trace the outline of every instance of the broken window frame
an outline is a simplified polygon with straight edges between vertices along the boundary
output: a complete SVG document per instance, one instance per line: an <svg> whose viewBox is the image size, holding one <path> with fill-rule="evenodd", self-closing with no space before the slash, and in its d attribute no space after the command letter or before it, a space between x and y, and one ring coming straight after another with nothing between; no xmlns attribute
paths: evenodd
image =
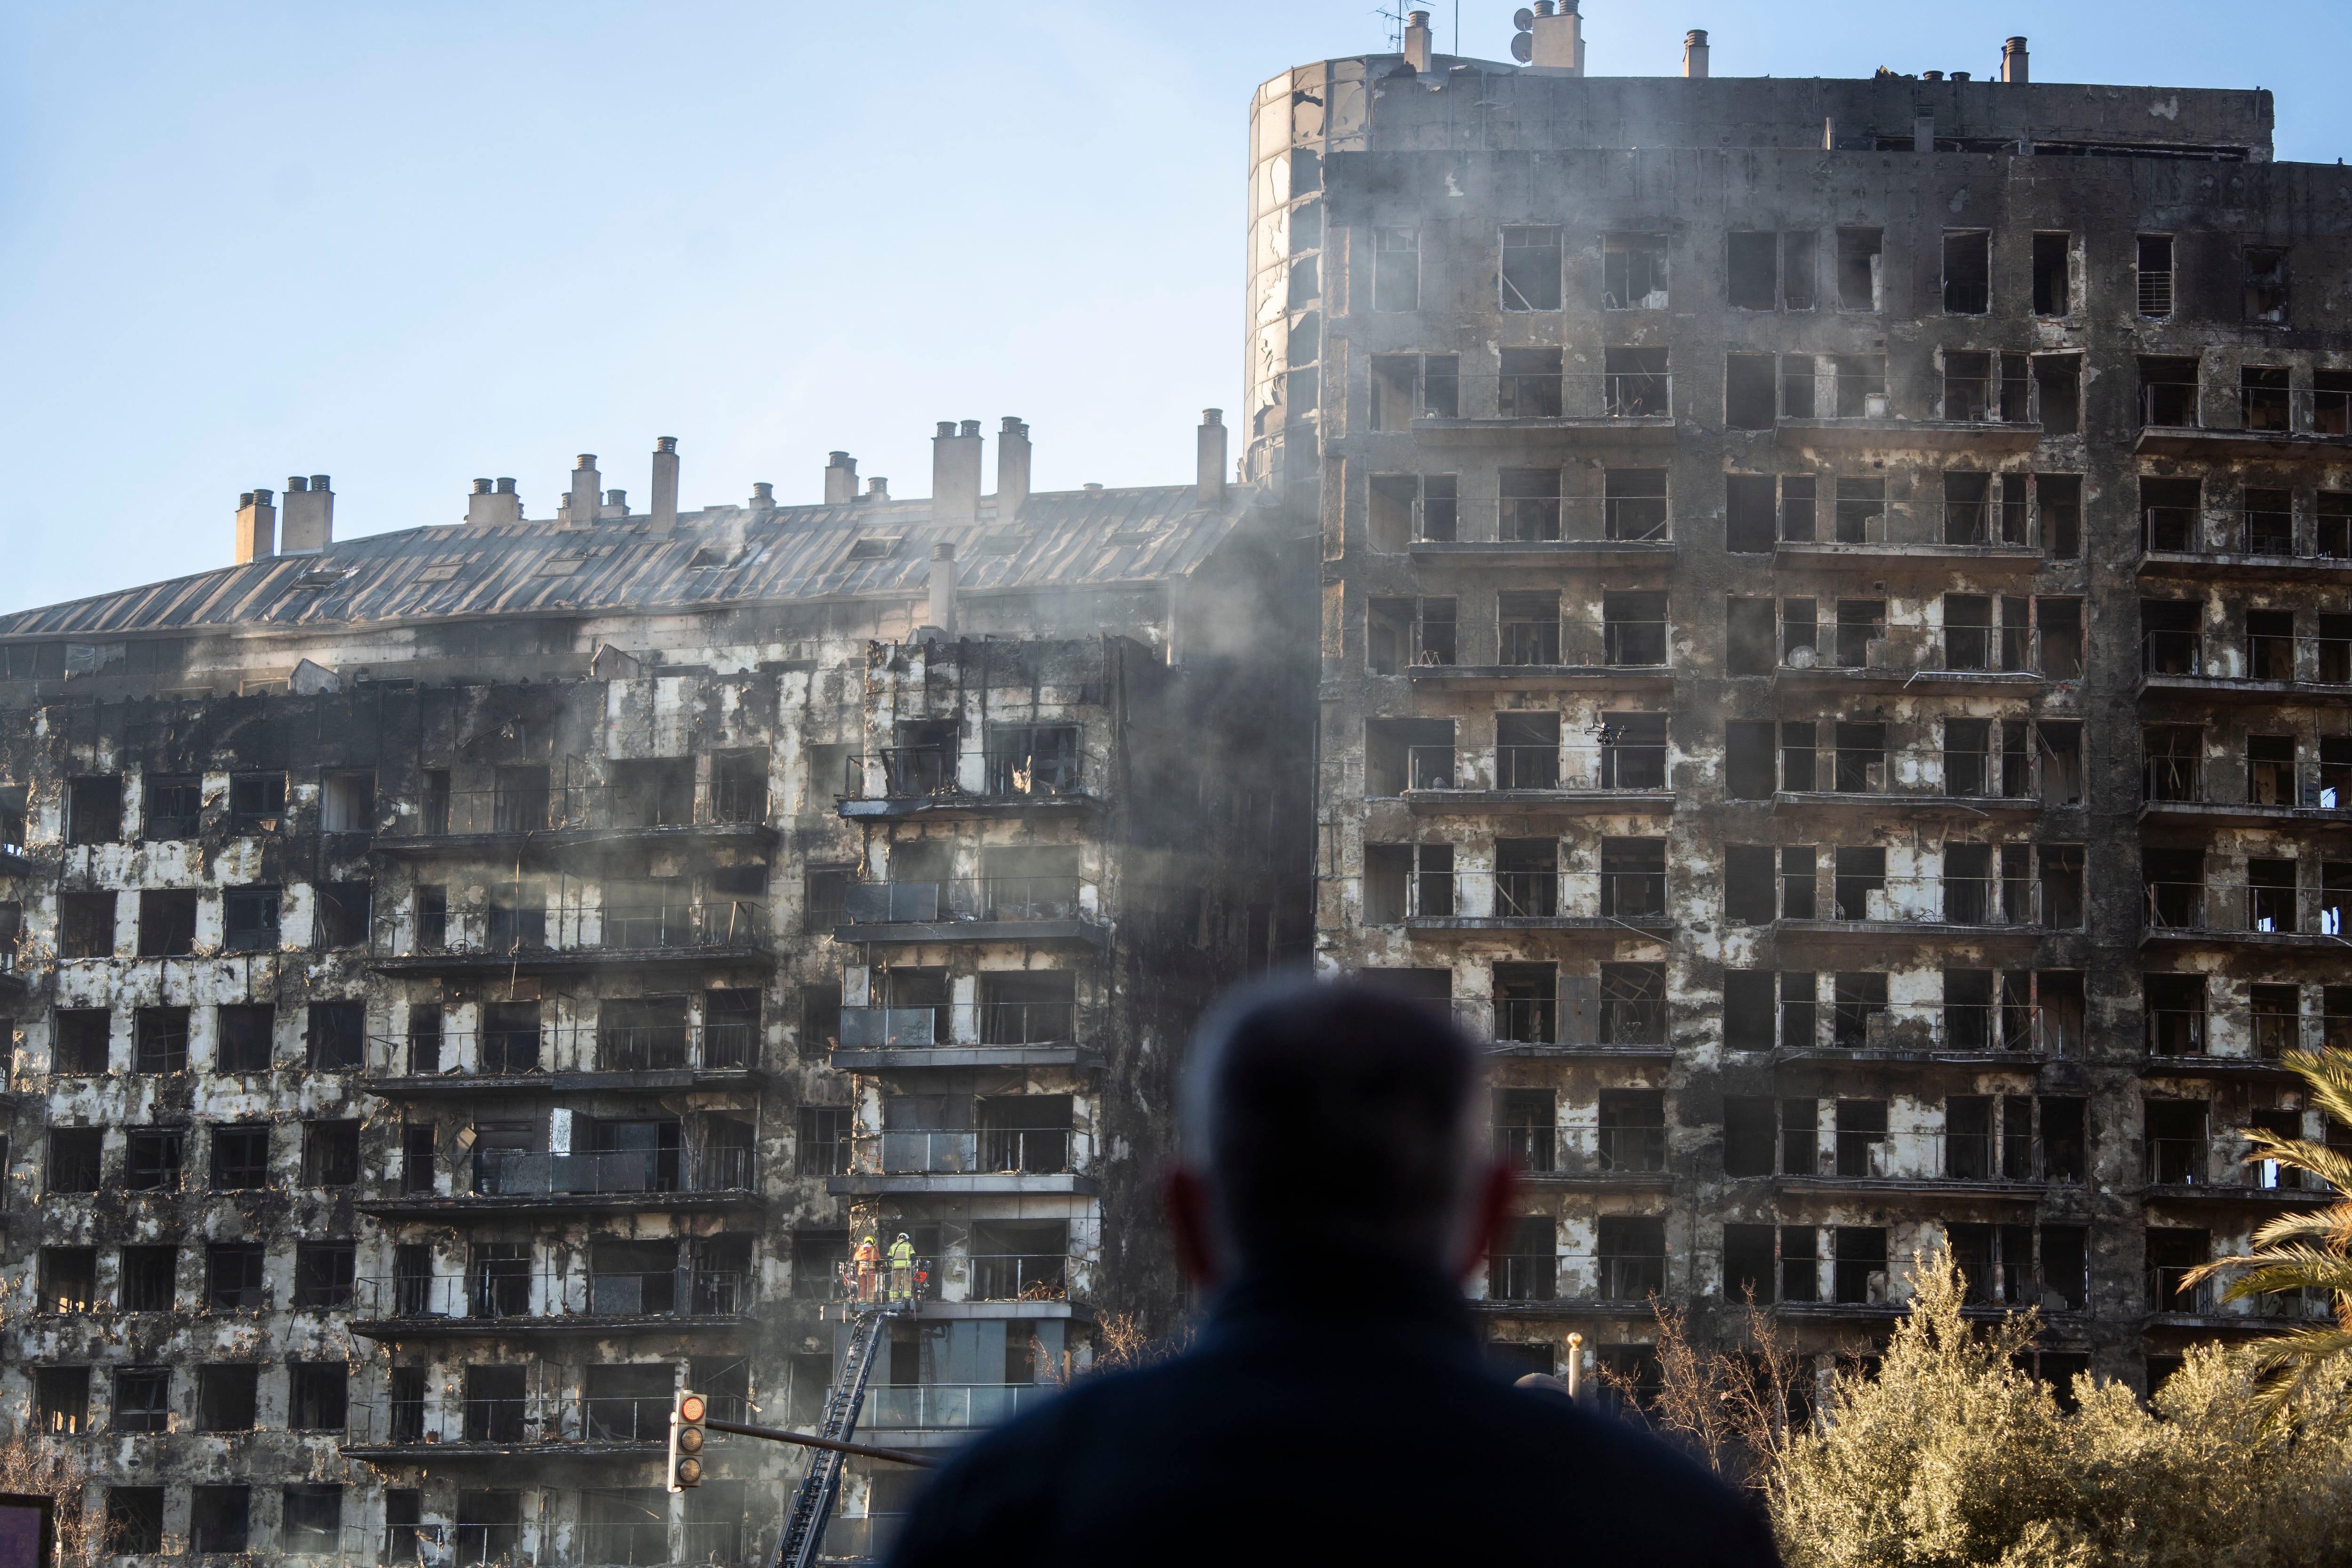
<svg viewBox="0 0 2352 1568"><path fill-rule="evenodd" d="M1809 312L1818 308L1818 232L1811 229L1789 230L1735 229L1726 232L1727 303L1733 309L1767 312ZM1768 302L1757 303L1752 289L1745 300L1740 299L1738 249L1741 238L1755 239L1758 236L1770 239L1770 276ZM1801 288L1791 288L1791 282L1801 275L1806 280Z"/></svg>
<svg viewBox="0 0 2352 1568"><path fill-rule="evenodd" d="M1497 279L1499 309L1508 313L1548 313L1564 308L1564 231L1559 225L1504 225L1499 229ZM1511 252L1530 253L1518 263L1515 282ZM1548 251L1550 259L1548 273L1542 258Z"/></svg>
<svg viewBox="0 0 2352 1568"><path fill-rule="evenodd" d="M2050 319L2063 319L2074 314L2079 292L2074 286L2074 234L2070 231L2036 231L2031 236L2032 309L2034 315ZM2044 285L2052 277L2048 266L2053 249L2056 252L2055 288L2046 290ZM2044 243L2053 240L2059 242L2054 247Z"/></svg>
<svg viewBox="0 0 2352 1568"><path fill-rule="evenodd" d="M1884 229L1880 227L1842 226L1836 230L1835 279L1840 313L1877 314L1884 311ZM1869 297L1868 304L1855 304L1850 286L1856 280L1849 274L1857 262L1864 268L1863 281Z"/></svg>
<svg viewBox="0 0 2352 1568"><path fill-rule="evenodd" d="M1422 267L1421 228L1375 225L1371 234L1372 279L1369 300L1372 312L1401 313L1419 310Z"/></svg>
<svg viewBox="0 0 2352 1568"><path fill-rule="evenodd" d="M1416 543L1451 543L1460 541L1458 478L1455 474L1375 473L1369 478L1366 524L1369 547L1382 553L1403 553ZM1394 509L1402 503L1406 512L1402 520L1394 518ZM1403 524L1401 531L1393 525L1400 520Z"/></svg>
<svg viewBox="0 0 2352 1568"><path fill-rule="evenodd" d="M2242 251L2243 297L2243 320L2248 325L2284 327L2291 325L2291 289L2288 247L2277 246L2249 246Z"/></svg>
<svg viewBox="0 0 2352 1568"><path fill-rule="evenodd" d="M1661 233L1626 231L1604 234L1602 237L1602 310L1669 310L1671 296L1671 267L1669 258L1669 236ZM1645 283L1651 286L1636 296L1635 286Z"/></svg>
<svg viewBox="0 0 2352 1568"><path fill-rule="evenodd" d="M2171 234L2141 234L2135 237L2135 261L2137 314L2143 319L2158 320L2172 318L2177 309L2177 276L2178 256L2177 237Z"/></svg>

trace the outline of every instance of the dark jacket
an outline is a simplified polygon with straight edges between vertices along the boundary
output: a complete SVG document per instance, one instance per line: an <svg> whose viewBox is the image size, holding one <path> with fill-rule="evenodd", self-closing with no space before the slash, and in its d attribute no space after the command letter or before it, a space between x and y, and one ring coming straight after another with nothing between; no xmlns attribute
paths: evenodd
<svg viewBox="0 0 2352 1568"><path fill-rule="evenodd" d="M1297 1280L1249 1276L1229 1289L1195 1350L1150 1370L1090 1378L978 1442L944 1468L920 1497L890 1559L892 1568L992 1568L996 1565L1414 1562L1430 1564L1765 1568L1779 1562L1767 1524L1749 1504L1687 1460L1612 1417L1579 1409L1556 1394L1517 1389L1484 1363L1467 1304L1437 1276L1330 1268Z"/></svg>

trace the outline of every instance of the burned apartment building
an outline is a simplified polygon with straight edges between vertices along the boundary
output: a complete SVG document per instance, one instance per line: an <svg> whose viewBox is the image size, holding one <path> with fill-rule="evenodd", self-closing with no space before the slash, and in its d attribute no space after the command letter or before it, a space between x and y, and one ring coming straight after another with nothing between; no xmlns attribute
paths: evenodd
<svg viewBox="0 0 2352 1568"><path fill-rule="evenodd" d="M2293 1046L2352 1041L2352 207L2340 168L2273 163L2266 93L2031 83L2024 39L2008 40L1997 79L1934 71L1838 81L1710 78L1706 35L1692 33L1680 79L1587 76L1576 5L1524 11L1516 67L1433 55L1426 12L1409 20L1403 53L1333 59L1274 77L1253 100L1245 470L1321 536L1317 961L1452 1004L1495 1052L1494 1135L1526 1174L1517 1217L1478 1289L1498 1354L1552 1371L1571 1335L1630 1377L1651 1376L1654 1294L1714 1321L1749 1290L1814 1353L1867 1350L1898 1311L1912 1256L1948 1242L1983 1309L2041 1307L2042 1370L2158 1379L2188 1344L2318 1311L2319 1302L2223 1303L2180 1275L2319 1193L2240 1157L2244 1126L2321 1135L2323 1121L2276 1059Z"/></svg>
<svg viewBox="0 0 2352 1568"><path fill-rule="evenodd" d="M235 1554L451 1563L745 1563L770 1559L800 1453L739 1439L715 1447L711 1480L677 1498L661 1484L674 1391L699 1389L724 1417L805 1425L832 1383L853 1238L908 1233L929 1276L920 1317L895 1330L860 1435L914 1446L959 1439L1086 1362L1099 1317L1174 1300L1173 1268L1144 1213L1179 1047L1202 1002L1305 939L1305 803L1276 789L1305 768L1297 683L1257 601L1282 571L1277 513L1228 483L1223 426L1210 413L1192 484L1031 494L1028 429L1006 420L988 494L977 422L940 426L931 498L900 500L834 453L821 504L680 508L675 442L654 453L651 509L636 510L583 457L552 519L527 521L513 480L477 481L463 522L337 542L325 475L241 497L232 566L0 619L7 1078L0 1401L86 1459L112 1555ZM865 1553L910 1473L885 1464L846 1478L827 1552Z"/></svg>

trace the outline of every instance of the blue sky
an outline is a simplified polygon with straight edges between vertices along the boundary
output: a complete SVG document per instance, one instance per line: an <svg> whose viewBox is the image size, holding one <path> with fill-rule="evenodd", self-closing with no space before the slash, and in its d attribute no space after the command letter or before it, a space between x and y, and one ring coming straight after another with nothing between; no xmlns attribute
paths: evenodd
<svg viewBox="0 0 2352 1568"><path fill-rule="evenodd" d="M341 536L457 520L473 476L517 476L531 515L550 515L573 454L589 450L641 506L654 437L680 437L686 505L741 500L763 479L785 500L815 500L826 450L842 447L903 493L927 493L931 422L1018 414L1033 425L1040 489L1184 479L1199 409L1238 402L1245 108L1254 84L1293 62L1384 47L1389 24L1364 0L798 6L785 4L51 4L0 7L0 525L8 546L0 609L39 604L225 563L237 491L310 471L333 474ZM1659 5L1586 0L1589 67L1597 74L1674 74L1685 28L1709 28L1717 75L1865 75L1874 68L1996 71L2003 36L2030 35L2036 79L2273 89L2281 157L2332 162L2352 151L2339 71L2352 42L2352 4L2289 0L2252 9L2160 0L1927 5L1906 0ZM1463 52L1503 59L1516 0L1464 0ZM1439 47L1453 49L1454 7L1438 3Z"/></svg>

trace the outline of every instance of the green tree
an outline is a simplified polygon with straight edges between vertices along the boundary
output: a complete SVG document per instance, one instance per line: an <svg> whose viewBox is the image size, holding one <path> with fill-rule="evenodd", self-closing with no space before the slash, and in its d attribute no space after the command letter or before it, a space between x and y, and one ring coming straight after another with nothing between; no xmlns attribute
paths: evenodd
<svg viewBox="0 0 2352 1568"><path fill-rule="evenodd" d="M2223 1292L2225 1300L2305 1293L2328 1302L2334 1320L2267 1339L2255 1347L2259 1407L2267 1417L2278 1418L2315 1377L2352 1362L2352 1158L2344 1149L2304 1139L2279 1137L2259 1129L2242 1129L2239 1134L2252 1145L2245 1163L2271 1162L2305 1173L2333 1188L2337 1201L2324 1208L2283 1215L2265 1223L2252 1235L2253 1252L2214 1260L2185 1276L2190 1284L2224 1275L2234 1275ZM2292 1052L2283 1060L2309 1085L2314 1103L2337 1124L2352 1129L2352 1052L2331 1048L2317 1053Z"/></svg>

